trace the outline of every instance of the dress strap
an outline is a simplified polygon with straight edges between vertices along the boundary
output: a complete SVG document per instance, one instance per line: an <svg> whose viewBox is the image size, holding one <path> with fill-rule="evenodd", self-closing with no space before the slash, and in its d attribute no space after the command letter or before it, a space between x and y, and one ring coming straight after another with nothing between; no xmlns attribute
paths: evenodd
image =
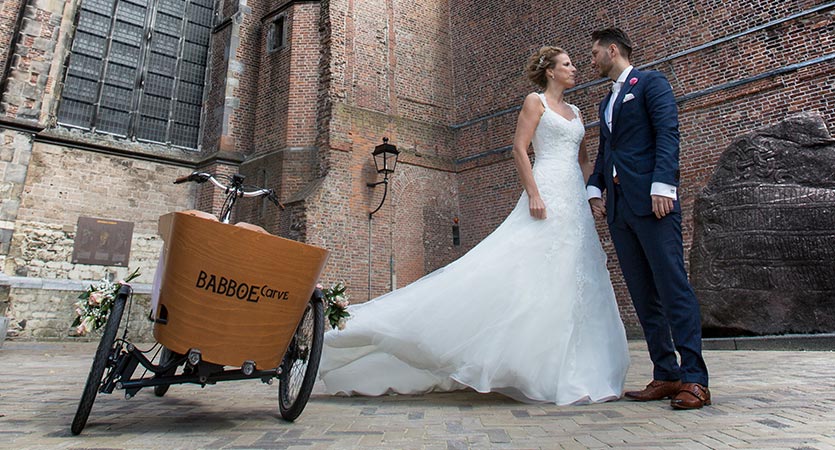
<svg viewBox="0 0 835 450"><path fill-rule="evenodd" d="M545 109L550 109L547 103L546 98L544 93L538 93L538 95Z"/></svg>

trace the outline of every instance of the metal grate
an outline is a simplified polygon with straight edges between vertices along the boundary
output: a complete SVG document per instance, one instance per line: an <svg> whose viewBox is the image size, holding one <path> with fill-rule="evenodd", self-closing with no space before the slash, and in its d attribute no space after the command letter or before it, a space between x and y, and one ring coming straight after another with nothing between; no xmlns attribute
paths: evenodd
<svg viewBox="0 0 835 450"><path fill-rule="evenodd" d="M81 8L58 113L60 124L149 141L196 149L198 142L208 49L213 18L213 0L82 0Z"/></svg>

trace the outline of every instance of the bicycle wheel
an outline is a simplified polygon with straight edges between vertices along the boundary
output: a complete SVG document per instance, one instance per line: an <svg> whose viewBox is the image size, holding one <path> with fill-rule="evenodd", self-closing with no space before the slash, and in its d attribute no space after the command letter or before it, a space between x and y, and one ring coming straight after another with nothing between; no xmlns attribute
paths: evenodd
<svg viewBox="0 0 835 450"><path fill-rule="evenodd" d="M177 355L166 347L163 346L160 354L159 365L162 366L166 365L170 361L179 355ZM170 387L170 385L156 385L153 390L155 395L158 397L162 397L166 394ZM176 367L168 371L163 374L163 376L170 376L174 375L176 371Z"/></svg>
<svg viewBox="0 0 835 450"><path fill-rule="evenodd" d="M116 297L113 304L94 358L79 404L78 408L71 425L71 431L74 436L80 434L87 422L91 409L105 376L105 369L112 366L114 358L112 358L115 349L114 344L126 303L129 291L123 288Z"/></svg>
<svg viewBox="0 0 835 450"><path fill-rule="evenodd" d="M324 310L322 302L316 299L311 299L308 305L282 362L282 372L279 378L279 391L278 396L279 410L283 419L292 422L300 415L308 400L316 380L323 345L324 327Z"/></svg>

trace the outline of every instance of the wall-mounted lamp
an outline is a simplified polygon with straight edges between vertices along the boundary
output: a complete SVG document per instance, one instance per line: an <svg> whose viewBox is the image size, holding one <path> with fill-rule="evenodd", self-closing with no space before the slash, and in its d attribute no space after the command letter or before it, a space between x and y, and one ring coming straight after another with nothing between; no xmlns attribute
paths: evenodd
<svg viewBox="0 0 835 450"><path fill-rule="evenodd" d="M399 153L395 145L388 144L388 138L384 137L383 144L376 146L372 154L374 158L377 173L382 173L384 176L384 180L373 183L367 183L367 186L372 188L382 184L386 185L380 205L376 209L369 213L369 219L381 208L387 195L388 179L389 174L393 173L395 169Z"/></svg>

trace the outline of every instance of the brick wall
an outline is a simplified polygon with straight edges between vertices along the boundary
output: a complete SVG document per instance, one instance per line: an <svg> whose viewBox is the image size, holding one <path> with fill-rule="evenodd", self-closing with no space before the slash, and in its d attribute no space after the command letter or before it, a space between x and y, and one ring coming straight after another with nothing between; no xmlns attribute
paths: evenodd
<svg viewBox="0 0 835 450"><path fill-rule="evenodd" d="M23 0L11 0L3 2L0 6L0 42L5 43L12 43L13 36L18 23L18 16ZM11 45L4 45L0 51L0 70L5 70L11 51Z"/></svg>
<svg viewBox="0 0 835 450"><path fill-rule="evenodd" d="M8 56L10 62L8 77L3 85L4 91L0 100L0 116L11 119L36 122L42 119L41 115L45 92L55 80L49 76L53 67L56 47L60 35L59 28L66 3L41 1L31 3L23 10L15 49L7 48L15 53ZM9 33L5 38L13 39Z"/></svg>
<svg viewBox="0 0 835 450"><path fill-rule="evenodd" d="M614 24L626 29L637 47L632 59L637 67L802 12L826 2L788 1L668 2L660 12L656 2L561 2L558 15L543 14L538 10L507 7L505 2L462 1L452 6L451 27L459 32L453 40L453 61L465 60L473 70L455 71L456 109L456 146L459 158L471 158L463 166L473 165L459 176L462 213L467 246L472 246L492 230L502 219L520 190L507 147L511 142L517 107L526 93L535 89L523 77L523 63L529 54L544 43L564 46L577 66L580 84L598 79L589 64L590 33L595 29ZM832 106L834 61L830 59L807 67L680 102L682 183L680 190L685 248L688 253L692 237L692 205L695 194L705 185L720 154L733 137L761 125L775 122L795 111L819 111L831 125L835 122ZM780 24L775 24L649 67L666 73L678 98L832 54L835 25L832 6ZM605 225L598 226L608 259L623 317L633 336L639 331ZM587 123L596 121L596 105L604 95L609 83L599 83L568 93L567 100L580 106ZM589 128L586 141L592 158L596 154L597 130ZM472 181L480 179L496 180L485 186Z"/></svg>
<svg viewBox="0 0 835 450"><path fill-rule="evenodd" d="M309 206L309 223L317 224L321 229L308 231L309 240L327 243L334 252L326 269L327 280L345 280L358 302L391 290L393 272L398 286L403 286L449 260L457 251L451 248L451 219L457 212L457 190L452 168L452 135L448 127L454 97L451 82L449 11L447 2L431 0L389 2L375 0L360 2L333 1L322 2L323 18L330 26L322 32L328 46L330 64L319 71L328 76L320 94L333 106L328 112L319 112L320 129L326 127L328 135L317 142L325 143L320 161L328 176L321 188L321 204ZM369 188L365 184L383 179L375 173L371 152L386 137L402 151L399 168L391 178L387 201L369 222L368 213L380 204L384 187ZM439 222L448 221L450 231L440 232ZM439 254L426 249L446 249Z"/></svg>

